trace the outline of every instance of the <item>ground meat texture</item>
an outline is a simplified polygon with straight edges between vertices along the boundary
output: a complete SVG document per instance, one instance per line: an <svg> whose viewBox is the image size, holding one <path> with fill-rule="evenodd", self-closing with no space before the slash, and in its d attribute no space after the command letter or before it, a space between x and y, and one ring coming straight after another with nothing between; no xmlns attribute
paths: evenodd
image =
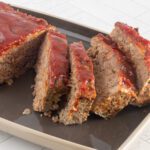
<svg viewBox="0 0 150 150"><path fill-rule="evenodd" d="M86 53L82 43L80 42L75 42L71 44L70 45L69 54L70 58L71 68L71 91L69 95L68 100L65 106L61 111L59 115L59 122L66 124L64 125L76 124L80 124L86 121L90 111L93 103L96 96L95 85L95 80L93 72L93 65L91 60Z"/></svg>
<svg viewBox="0 0 150 150"><path fill-rule="evenodd" d="M35 61L38 51L39 47L47 29L48 24L45 20L31 16L21 12L15 10L7 4L0 2L0 84L6 82L6 83L12 79L13 78L17 77L22 74L29 68L30 68L34 65Z"/></svg>
<svg viewBox="0 0 150 150"><path fill-rule="evenodd" d="M99 35L94 36L91 41L91 46L88 51L88 55L92 58L94 66L95 83L97 95L96 99L93 104L92 109L91 111L98 115L105 118L109 118L116 115L119 111L123 109L132 99L136 98L136 94L135 92L136 90L133 83L134 81L134 77L131 69L129 65L126 61L126 59L123 55L118 49L115 43L108 37L103 36L102 34L97 34Z"/></svg>
<svg viewBox="0 0 150 150"><path fill-rule="evenodd" d="M33 93L35 97L34 99L33 106L34 111L45 112L52 110L53 111L58 109L58 102L60 101L60 97L65 94L66 94L67 90L68 78L68 69L69 65L68 56L68 49L67 40L65 35L60 33L54 29L48 32L42 45L40 49L36 66L36 73L34 91Z"/></svg>
<svg viewBox="0 0 150 150"><path fill-rule="evenodd" d="M136 29L125 24L118 22L115 25L115 29L111 32L110 36L112 37L113 41L115 41L118 45L122 51L128 58L131 62L134 68L136 74L138 91L138 99L135 100L137 101L132 102L132 104L140 106L150 103L150 41L147 40L141 37Z"/></svg>

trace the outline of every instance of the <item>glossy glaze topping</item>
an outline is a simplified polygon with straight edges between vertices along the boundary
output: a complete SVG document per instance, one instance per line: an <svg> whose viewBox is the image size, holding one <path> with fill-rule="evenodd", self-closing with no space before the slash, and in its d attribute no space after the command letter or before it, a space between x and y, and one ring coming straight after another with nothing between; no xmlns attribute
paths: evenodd
<svg viewBox="0 0 150 150"><path fill-rule="evenodd" d="M50 87L53 88L55 87L60 88L63 86L67 86L68 78L68 70L69 66L68 57L68 47L67 40L65 35L57 32L55 31L49 31L47 35L50 43L50 47L49 52L50 50L49 67L49 71Z"/></svg>
<svg viewBox="0 0 150 150"><path fill-rule="evenodd" d="M46 29L47 25L48 25L46 21L42 19L36 18L34 17L18 11L16 11L11 7L8 5L1 2L0 3L0 54L7 50L13 46L17 46L18 45L25 40L26 36L33 33Z"/></svg>
<svg viewBox="0 0 150 150"><path fill-rule="evenodd" d="M94 85L95 81L94 75L93 72L93 65L91 60L86 53L86 52L83 46L82 42L75 42L71 44L70 45L70 53L72 53L72 59L75 59L73 60L72 60L74 64L74 69L76 70L75 74L76 81L78 85L78 94L81 96L85 97L90 98L90 99L95 98L96 94Z"/></svg>
<svg viewBox="0 0 150 150"><path fill-rule="evenodd" d="M131 36L131 38L135 40L137 43L141 43L146 45L149 44L149 41L140 36L137 30L134 28L130 26L129 26L126 24L120 22L116 22L115 25L117 27L121 28L121 30L122 30L127 33L127 34Z"/></svg>
<svg viewBox="0 0 150 150"><path fill-rule="evenodd" d="M149 72L150 70L150 41L145 39L139 35L138 31L134 28L122 23L118 22L115 24L115 26L120 28L124 33L129 35L132 40L135 41L136 45L140 48L141 51L144 55L144 59L146 64L147 64Z"/></svg>

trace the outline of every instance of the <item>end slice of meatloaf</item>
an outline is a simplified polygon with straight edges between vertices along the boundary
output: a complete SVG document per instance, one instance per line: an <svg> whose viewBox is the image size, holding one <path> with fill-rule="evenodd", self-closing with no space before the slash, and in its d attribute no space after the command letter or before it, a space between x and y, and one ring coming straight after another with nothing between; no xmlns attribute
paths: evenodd
<svg viewBox="0 0 150 150"><path fill-rule="evenodd" d="M35 61L39 47L47 29L48 24L45 20L31 16L21 12L15 10L7 4L0 2L0 84L6 82L10 79L17 77L26 71L27 69L32 67L35 62Z"/></svg>
<svg viewBox="0 0 150 150"><path fill-rule="evenodd" d="M37 62L36 67L36 71L35 84L34 91L35 99L34 97L33 107L35 111L44 112L58 109L58 103L60 99L60 97L66 93L68 80L68 69L69 65L68 56L68 49L67 40L65 35L53 30L48 32L42 45L39 53Z"/></svg>
<svg viewBox="0 0 150 150"><path fill-rule="evenodd" d="M99 34L92 38L91 43L91 48L89 48L88 53L91 58L92 58L94 66L95 83L97 95L96 99L93 104L92 111L93 112L98 115L105 118L109 118L115 115L126 106L127 106L131 99L136 97L135 88L133 84L134 79L132 71L130 67L127 63L125 58L121 52L118 49L115 43L113 43L111 39L109 37L105 37L101 34Z"/></svg>
<svg viewBox="0 0 150 150"><path fill-rule="evenodd" d="M86 52L82 43L83 42L75 42L71 44L70 43L69 56L70 54L71 72L71 89L69 97L64 109L62 109L59 115L59 120L60 122L66 124L64 125L76 124L80 124L87 120L90 110L96 96L95 85L95 80L93 72L93 65L91 60L88 56Z"/></svg>
<svg viewBox="0 0 150 150"><path fill-rule="evenodd" d="M115 41L118 45L122 51L130 60L135 70L137 79L137 86L139 91L138 98L137 100L133 102L134 105L138 105L140 106L145 104L150 103L150 41L147 40L141 37L136 29L125 24L118 22L115 25L115 29L111 32L110 36L112 37L113 41Z"/></svg>

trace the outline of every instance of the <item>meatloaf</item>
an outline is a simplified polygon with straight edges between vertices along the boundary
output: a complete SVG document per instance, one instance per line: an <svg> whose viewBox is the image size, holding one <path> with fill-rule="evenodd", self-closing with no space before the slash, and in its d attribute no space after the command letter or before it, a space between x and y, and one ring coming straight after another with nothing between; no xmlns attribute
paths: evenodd
<svg viewBox="0 0 150 150"><path fill-rule="evenodd" d="M134 84L134 77L131 69L124 56L118 49L116 45L110 38L111 37L106 37L101 34L98 34L91 39L91 46L88 51L88 55L92 58L94 66L95 83L97 95L96 99L93 104L92 108L92 112L105 118L109 118L115 115L126 106L127 106L131 99L136 97L135 89Z"/></svg>
<svg viewBox="0 0 150 150"><path fill-rule="evenodd" d="M67 40L65 35L60 33L54 29L55 30L50 30L47 34L43 43L40 49L37 62L36 65L36 71L35 84L34 91L35 99L34 97L33 107L35 111L44 112L53 110L57 110L59 105L58 104L59 101L61 96L65 94L67 92L68 74L69 61L68 60L68 49Z"/></svg>
<svg viewBox="0 0 150 150"><path fill-rule="evenodd" d="M31 16L21 12L15 10L10 6L4 3L0 2L0 84L6 82L15 77L17 77L23 73L29 68L33 66L38 50L38 49L45 34L48 24L45 20Z"/></svg>
<svg viewBox="0 0 150 150"><path fill-rule="evenodd" d="M64 125L75 124L80 124L87 120L88 115L95 98L96 94L95 87L95 81L93 71L93 65L91 60L88 56L86 52L82 43L83 42L75 42L71 44L70 45L69 54L70 58L71 68L71 90L69 95L68 100L65 106L61 111L59 115L59 120L60 122L66 124Z"/></svg>
<svg viewBox="0 0 150 150"><path fill-rule="evenodd" d="M140 106L145 104L150 103L150 41L147 40L140 36L137 30L137 29L134 28L127 25L123 23L117 22L115 25L115 29L112 31L110 35L115 42L117 43L120 48L126 55L131 62L134 68L136 74L138 91L139 91L138 98L137 100L133 102L134 105L138 105Z"/></svg>

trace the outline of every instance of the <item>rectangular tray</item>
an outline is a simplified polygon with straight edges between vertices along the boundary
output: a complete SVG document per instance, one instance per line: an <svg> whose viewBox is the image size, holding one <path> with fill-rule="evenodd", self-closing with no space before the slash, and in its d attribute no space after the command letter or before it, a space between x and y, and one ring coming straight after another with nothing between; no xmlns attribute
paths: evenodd
<svg viewBox="0 0 150 150"><path fill-rule="evenodd" d="M29 108L32 109L32 99L33 101L31 85L34 83L34 78L35 74L33 70L28 71L28 72L17 79L15 79L13 86L3 85L0 86L0 117L10 121L38 131L41 133L45 133L49 135L64 139L65 140L73 142L93 148L103 150L114 150L118 148L131 133L138 125L148 113L150 110L149 106L141 108L130 106L125 109L116 116L116 117L109 120L105 120L95 115L91 115L86 123L79 125L65 126L61 124L56 124L52 122L49 118L44 117L40 117L40 113L32 112L32 114L27 116L23 116L22 113L25 108ZM50 16L31 11L23 9L20 10L38 17L41 17L45 19L50 23L58 27L63 33L67 34L69 42L76 41L82 41L87 49L89 46L89 41L92 36L99 32L70 22L69 22ZM15 130L15 124L13 127ZM35 138L36 140L36 133Z"/></svg>

